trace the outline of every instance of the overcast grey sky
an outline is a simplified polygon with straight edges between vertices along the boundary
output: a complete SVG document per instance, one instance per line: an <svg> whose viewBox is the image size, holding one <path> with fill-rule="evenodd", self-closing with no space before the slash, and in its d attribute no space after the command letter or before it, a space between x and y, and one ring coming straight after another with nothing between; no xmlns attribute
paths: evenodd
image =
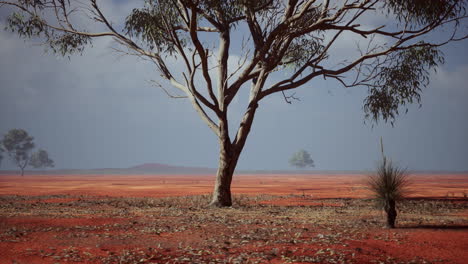
<svg viewBox="0 0 468 264"><path fill-rule="evenodd" d="M163 91L150 85L147 80L158 79L159 75L151 64L130 56L121 56L109 49L112 39L99 39L80 56L73 56L69 59L44 53L44 48L21 39L11 33L0 30L0 135L13 128L23 128L35 137L36 146L47 149L57 168L83 168L128 167L143 163L154 162L190 166L216 167L218 156L217 139L201 120L188 101L169 99ZM365 123L361 104L366 95L366 88L345 89L334 81L314 81L297 90L296 95L301 99L291 105L285 103L280 93L262 102L245 148L238 165L238 169L289 169L288 160L292 153L303 147L310 152L318 170L370 170L380 157L379 138L383 136L386 154L399 164L413 170L468 170L468 41L451 44L443 49L446 56L446 63L431 75L431 85L423 92L421 108L411 106L408 114L399 116L394 126L381 123L373 127ZM104 1L104 9L116 21L132 7L126 2ZM240 119L242 102L235 102L232 112L233 118ZM344 38L336 52L346 53L356 46L348 46ZM13 168L11 163L3 161L1 168ZM1 29L6 17L0 13Z"/></svg>

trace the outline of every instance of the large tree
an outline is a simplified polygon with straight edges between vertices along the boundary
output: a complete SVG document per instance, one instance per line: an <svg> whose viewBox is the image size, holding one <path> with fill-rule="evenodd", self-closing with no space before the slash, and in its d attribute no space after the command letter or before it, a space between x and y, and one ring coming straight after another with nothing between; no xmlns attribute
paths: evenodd
<svg viewBox="0 0 468 264"><path fill-rule="evenodd" d="M25 130L21 129L12 129L6 133L3 138L1 142L12 161L20 168L22 177L24 174L24 169L28 166L30 159L30 154L32 150L35 146L33 142L33 137L30 136Z"/></svg>
<svg viewBox="0 0 468 264"><path fill-rule="evenodd" d="M124 21L111 21L97 0L70 1L62 0L12 0L0 2L12 12L7 21L8 28L24 37L39 37L53 51L63 55L82 51L94 38L110 37L123 47L122 51L151 60L161 75L178 93L161 83L161 87L170 97L187 98L203 120L219 139L219 164L211 206L231 206L231 181L240 155L244 147L260 102L270 95L279 94L289 103L295 98L291 91L317 78L335 80L346 86L368 86L368 95L364 102L364 111L368 118L393 122L401 105L420 101L421 89L428 85L429 70L444 61L438 47L467 37L457 31L466 21L465 0L372 0L338 1L322 0L147 0L131 12ZM227 109L242 89L249 89L250 93L244 115L236 131L231 135ZM334 52L334 47L346 38L360 37L356 54L350 53L345 57ZM241 58L234 68L227 62L232 54ZM444 36L434 38L426 37L435 32L446 32ZM174 59L186 70L173 70Z"/></svg>

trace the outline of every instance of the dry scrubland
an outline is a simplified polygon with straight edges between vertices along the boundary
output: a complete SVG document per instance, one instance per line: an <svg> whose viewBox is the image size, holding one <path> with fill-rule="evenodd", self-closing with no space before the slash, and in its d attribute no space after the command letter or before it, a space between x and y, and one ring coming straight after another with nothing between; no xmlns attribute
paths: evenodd
<svg viewBox="0 0 468 264"><path fill-rule="evenodd" d="M385 218L382 212L376 210L363 187L363 177L355 175L254 175L239 175L234 183L235 203L232 208L218 209L207 208L213 176L78 176L0 176L0 263L465 263L468 258L468 198L464 197L468 188L468 175L413 175L413 188L409 199L400 204L396 229L383 229Z"/></svg>

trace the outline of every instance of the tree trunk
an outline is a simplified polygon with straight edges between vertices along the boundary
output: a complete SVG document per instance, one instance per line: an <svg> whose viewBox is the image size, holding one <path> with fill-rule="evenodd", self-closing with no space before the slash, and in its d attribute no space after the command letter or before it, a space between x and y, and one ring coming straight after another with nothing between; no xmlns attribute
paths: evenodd
<svg viewBox="0 0 468 264"><path fill-rule="evenodd" d="M227 207L232 206L231 184L237 161L239 154L227 153L226 152L227 156L220 155L218 171L217 170L216 180L213 193L212 200L209 206L218 207Z"/></svg>
<svg viewBox="0 0 468 264"><path fill-rule="evenodd" d="M396 207L396 203L394 200L390 200L388 203L387 208L385 208L385 210L387 214L387 228L395 228L395 223L397 215Z"/></svg>
<svg viewBox="0 0 468 264"><path fill-rule="evenodd" d="M232 144L230 139L227 118L226 114L219 119L219 141L220 149L219 162L213 194L212 200L209 206L218 207L227 207L232 206L231 187L232 178L240 155L245 145L248 135L249 134L258 104L258 102L252 99L242 121L233 143Z"/></svg>
<svg viewBox="0 0 468 264"><path fill-rule="evenodd" d="M24 176L24 169L28 166L29 160L29 156L22 164L21 161L16 161L16 165L20 168L21 176Z"/></svg>
<svg viewBox="0 0 468 264"><path fill-rule="evenodd" d="M230 141L228 133L227 128L223 129L224 126L220 126L222 130L219 140L220 150L219 157L219 161L215 184L212 199L210 206L217 207L227 207L232 206L231 188L231 184L233 176L237 163L241 151L235 151Z"/></svg>

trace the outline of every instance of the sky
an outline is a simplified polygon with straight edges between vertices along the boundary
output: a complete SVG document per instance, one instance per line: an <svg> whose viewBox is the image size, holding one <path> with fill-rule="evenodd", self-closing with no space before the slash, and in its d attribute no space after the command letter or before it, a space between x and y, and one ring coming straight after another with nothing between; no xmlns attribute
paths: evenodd
<svg viewBox="0 0 468 264"><path fill-rule="evenodd" d="M216 168L218 163L218 142L214 134L201 120L187 100L168 98L162 90L151 85L150 80L160 80L159 74L151 64L138 58L117 53L110 48L113 44L112 39L98 39L82 54L66 58L44 52L44 47L30 40L24 40L4 30L5 11L0 13L0 122L0 136L13 128L23 128L33 137L37 147L46 149L58 168L125 168L144 163L155 163ZM446 63L431 74L431 83L422 93L422 107L410 105L409 112L398 117L393 128L390 124L365 122L362 106L367 92L366 88L344 88L337 82L330 80L313 81L294 91L300 100L288 105L279 93L261 102L250 134L238 164L238 170L279 170L294 169L287 163L293 153L301 149L307 150L315 162L315 170L371 170L380 158L379 139L383 138L386 155L399 165L411 170L444 171L468 171L468 41L451 44L443 48ZM113 21L121 21L132 7L132 1L102 1L103 8ZM234 122L241 119L244 97L240 96L233 104L230 115ZM333 54L348 54L356 47L349 44L349 39L342 38ZM4 159L0 169L12 169L15 165ZM181 65L174 63L175 70ZM232 62L237 58L233 53Z"/></svg>

